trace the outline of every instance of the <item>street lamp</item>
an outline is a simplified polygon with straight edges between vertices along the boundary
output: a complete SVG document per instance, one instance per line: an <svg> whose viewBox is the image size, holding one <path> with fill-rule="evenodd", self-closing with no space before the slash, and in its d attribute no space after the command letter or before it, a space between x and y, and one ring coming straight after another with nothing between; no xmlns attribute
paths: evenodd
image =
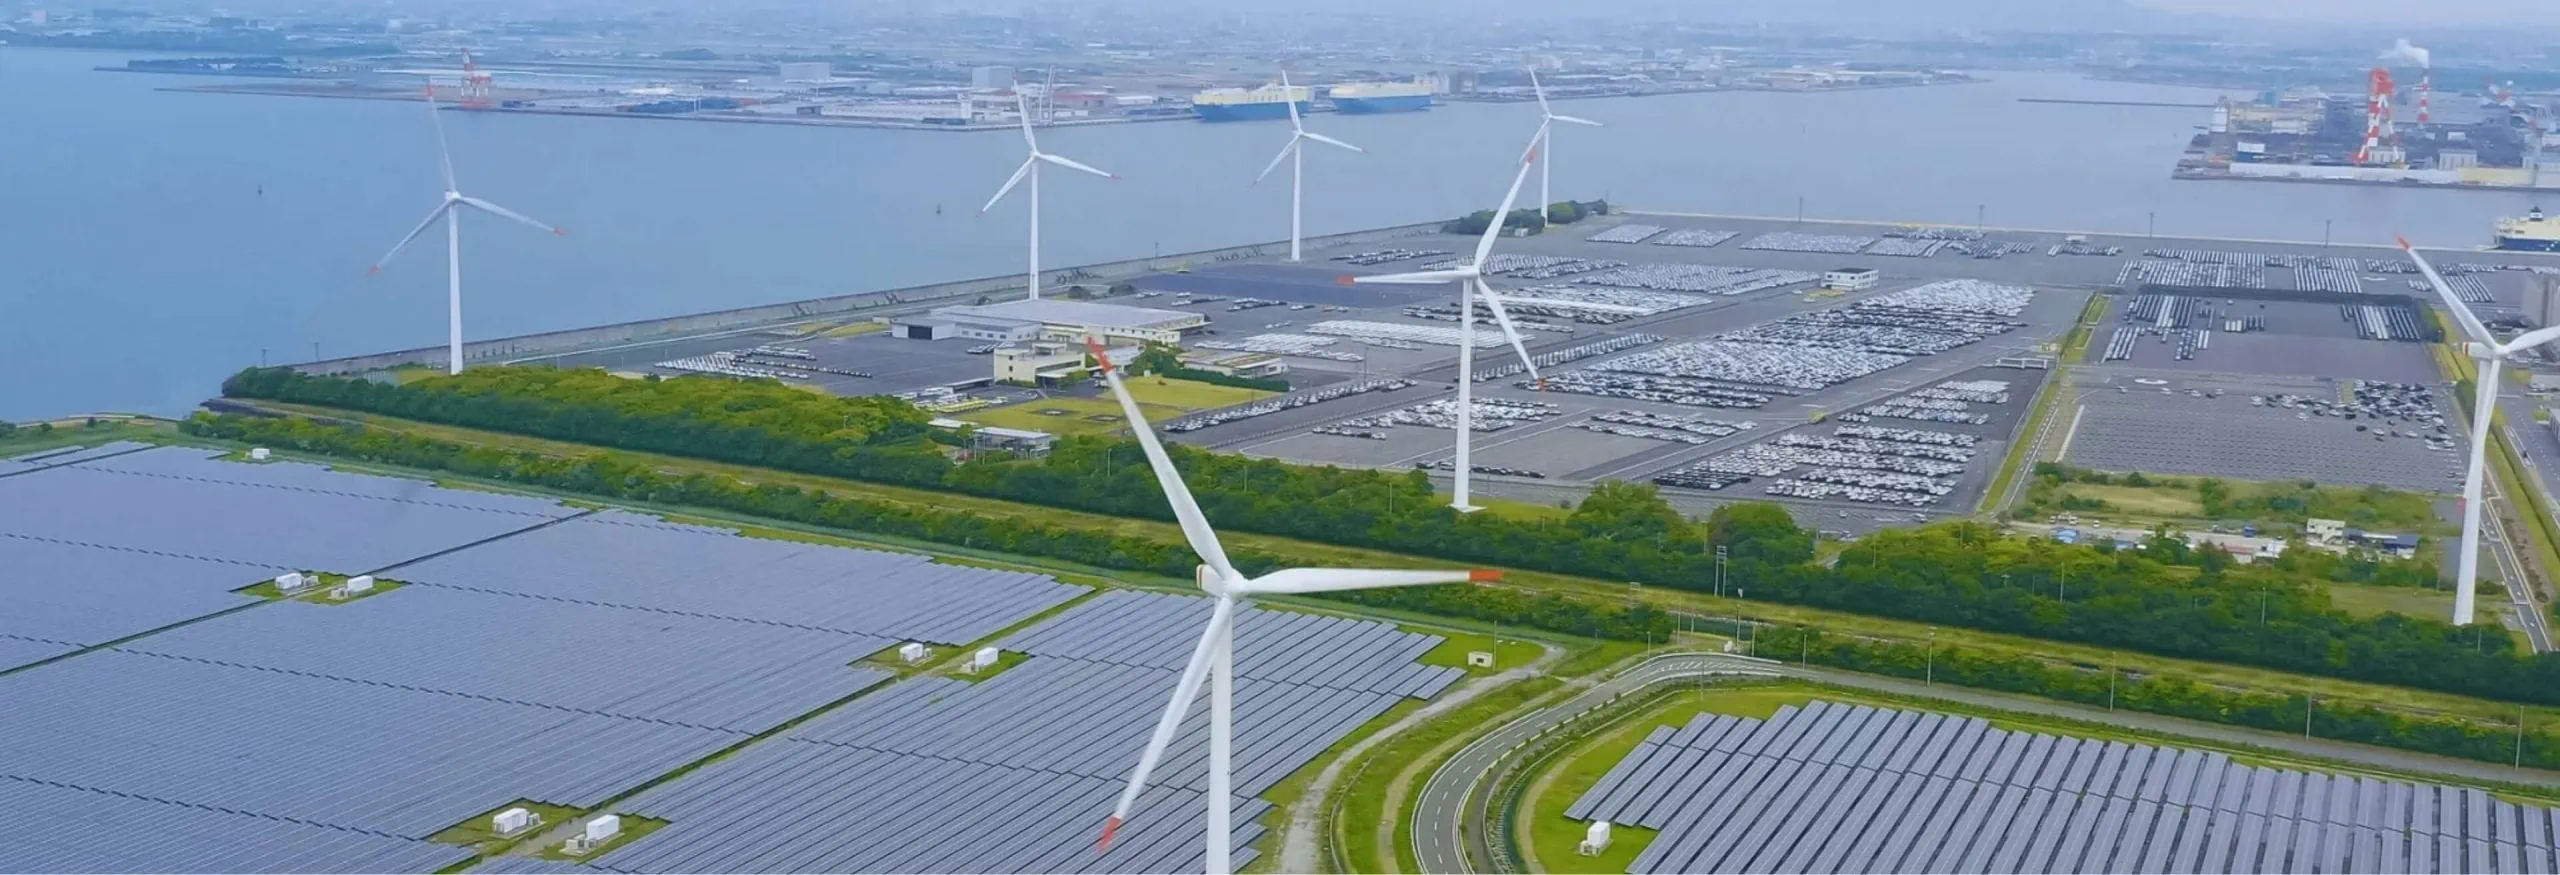
<svg viewBox="0 0 2560 875"><path fill-rule="evenodd" d="M1925 652L1926 654L1924 668L1924 685L1934 686L1934 646L1935 630L1931 629L1928 635L1928 641Z"/></svg>

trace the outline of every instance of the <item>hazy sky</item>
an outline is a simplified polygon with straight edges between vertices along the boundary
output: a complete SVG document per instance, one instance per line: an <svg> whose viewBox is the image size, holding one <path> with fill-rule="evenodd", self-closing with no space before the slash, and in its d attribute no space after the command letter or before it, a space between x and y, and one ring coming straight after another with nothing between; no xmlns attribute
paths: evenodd
<svg viewBox="0 0 2560 875"><path fill-rule="evenodd" d="M2448 3L2431 0L2244 0L2130 0L2136 5L2172 11L2222 14L2260 18L2350 20L2373 23L2470 26L2507 24L2560 27L2560 0L2454 0Z"/></svg>

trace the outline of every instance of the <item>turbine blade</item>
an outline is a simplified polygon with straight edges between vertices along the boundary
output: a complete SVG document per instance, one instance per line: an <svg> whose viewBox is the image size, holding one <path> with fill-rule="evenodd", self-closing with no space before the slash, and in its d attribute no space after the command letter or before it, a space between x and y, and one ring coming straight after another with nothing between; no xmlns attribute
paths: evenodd
<svg viewBox="0 0 2560 875"><path fill-rule="evenodd" d="M489 213L539 229L549 231L556 235L565 235L565 230L552 226L476 197L464 196L459 198L460 202Z"/></svg>
<svg viewBox="0 0 2560 875"><path fill-rule="evenodd" d="M2502 356L2526 350L2560 339L2560 326L2551 326L2534 330L2520 335L2508 343L2496 348Z"/></svg>
<svg viewBox="0 0 2560 875"><path fill-rule="evenodd" d="M1302 132L1300 134L1307 139L1356 152L1366 153L1362 148L1334 138L1311 132Z"/></svg>
<svg viewBox="0 0 2560 875"><path fill-rule="evenodd" d="M1543 385L1543 380L1526 350L1522 338L1501 302L1500 297L1479 277L1475 282L1478 293L1484 299L1506 339L1520 357L1531 378ZM1470 379L1472 375L1460 374L1459 379Z"/></svg>
<svg viewBox="0 0 2560 875"><path fill-rule="evenodd" d="M1347 284L1435 284L1471 280L1476 276L1472 271L1464 269L1444 270L1406 273L1346 276Z"/></svg>
<svg viewBox="0 0 2560 875"><path fill-rule="evenodd" d="M1479 276L1491 254L1496 238L1504 227L1507 215L1512 210L1520 191L1532 167L1538 149L1533 145L1528 156L1529 160L1524 160L1515 175L1515 179L1478 243L1472 263Z"/></svg>
<svg viewBox="0 0 2560 875"><path fill-rule="evenodd" d="M1542 85L1533 66L1529 72L1533 85L1533 90L1540 108L1542 117L1552 117L1548 102L1544 94Z"/></svg>
<svg viewBox="0 0 2560 875"><path fill-rule="evenodd" d="M1604 126L1601 122L1567 115L1555 115L1550 118L1555 121L1588 126Z"/></svg>
<svg viewBox="0 0 2560 875"><path fill-rule="evenodd" d="M1526 163L1534 162L1551 131L1552 123L1550 119L1542 122L1525 148L1519 161Z"/></svg>
<svg viewBox="0 0 2560 875"><path fill-rule="evenodd" d="M1116 179L1116 175L1063 157L1047 153L1035 153L1034 157L1038 160L1105 178Z"/></svg>
<svg viewBox="0 0 2560 875"><path fill-rule="evenodd" d="M1032 170L1035 160L1027 157L1026 160L983 207L979 213L984 214L1009 194Z"/></svg>
<svg viewBox="0 0 2560 875"><path fill-rule="evenodd" d="M1294 101L1292 88L1286 71L1284 67L1280 74L1284 100L1293 129L1299 129L1301 125L1301 118Z"/></svg>
<svg viewBox="0 0 2560 875"><path fill-rule="evenodd" d="M1088 337L1087 346L1097 359L1098 366L1121 406L1190 545L1203 562L1225 579L1234 578L1236 574L1215 533L1137 405L1098 340Z"/></svg>
<svg viewBox="0 0 2560 875"><path fill-rule="evenodd" d="M2496 342L2488 330L2458 297L2428 261L2420 255L2404 236L2395 236L2399 245L2420 270L2422 274L2439 296L2462 329L2471 339L2495 347Z"/></svg>
<svg viewBox="0 0 2560 875"><path fill-rule="evenodd" d="M1247 594L1293 594L1404 586L1497 581L1501 579L1501 572L1489 570L1387 570L1295 568L1279 570L1247 582L1238 591Z"/></svg>
<svg viewBox="0 0 2560 875"><path fill-rule="evenodd" d="M412 242L428 230L451 209L453 201L447 201L440 204L427 215L425 219L399 241L391 250L368 269L368 274L377 273Z"/></svg>
<svg viewBox="0 0 2560 875"><path fill-rule="evenodd" d="M1207 674L1215 645L1232 623L1233 599L1221 597L1217 601L1209 621L1143 753L1098 842L1098 852L1107 852L1117 830L1131 813L1148 779L1178 731L1182 719L1190 709Z"/></svg>
<svg viewBox="0 0 2560 875"><path fill-rule="evenodd" d="M1280 166L1299 145L1300 138L1305 135L1302 131L1294 135L1275 156L1273 160L1255 178L1256 185Z"/></svg>
<svg viewBox="0 0 2560 875"><path fill-rule="evenodd" d="M1031 153L1038 154L1038 148L1035 136L1032 129L1026 96L1016 87L1016 93L1021 132Z"/></svg>
<svg viewBox="0 0 2560 875"><path fill-rule="evenodd" d="M445 190L449 192L458 190L446 136L441 124L441 114L440 109L434 97L432 82L426 90L426 99L439 150L439 157Z"/></svg>

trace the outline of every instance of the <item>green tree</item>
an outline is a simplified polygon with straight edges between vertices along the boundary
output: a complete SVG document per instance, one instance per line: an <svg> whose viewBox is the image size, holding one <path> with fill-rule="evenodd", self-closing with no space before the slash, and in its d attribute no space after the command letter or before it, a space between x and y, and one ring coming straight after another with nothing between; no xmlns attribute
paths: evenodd
<svg viewBox="0 0 2560 875"><path fill-rule="evenodd" d="M1790 564L1810 560L1814 549L1814 534L1798 525L1781 506L1770 503L1735 503L1719 506L1706 520L1710 544L1726 547L1732 559L1776 565Z"/></svg>

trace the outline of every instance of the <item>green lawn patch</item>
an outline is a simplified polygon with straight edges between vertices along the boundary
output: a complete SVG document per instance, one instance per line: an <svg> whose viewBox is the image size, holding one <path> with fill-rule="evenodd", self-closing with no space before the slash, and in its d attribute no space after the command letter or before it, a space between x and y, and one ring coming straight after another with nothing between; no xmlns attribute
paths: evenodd
<svg viewBox="0 0 2560 875"><path fill-rule="evenodd" d="M1405 630L1425 634L1442 634L1446 640L1421 656L1418 661L1424 664L1460 668L1472 674L1489 674L1529 664L1544 654L1544 647L1534 641L1498 638L1488 635L1469 633L1450 633L1409 628ZM1466 656L1473 651L1484 651L1493 653L1493 666L1489 668L1468 666Z"/></svg>
<svg viewBox="0 0 2560 875"><path fill-rule="evenodd" d="M2378 586L2349 583L2333 583L2328 586L2332 604L2342 610L2362 616L2371 616L2394 612L2413 617L2437 618L2450 615L2454 596L2449 590Z"/></svg>
<svg viewBox="0 0 2560 875"><path fill-rule="evenodd" d="M559 861L578 862L598 859L611 852L667 825L668 821L638 815L618 813L622 830L616 837L582 854L569 854L565 843L543 847L535 853L538 858ZM573 828L580 831L584 828L582 822Z"/></svg>
<svg viewBox="0 0 2560 875"><path fill-rule="evenodd" d="M1411 809L1431 768L1424 767L1396 801L1395 811L1387 810L1389 790L1397 774L1433 749L1464 733L1479 731L1506 714L1563 687L1562 682L1551 677L1537 677L1497 689L1372 749L1346 773L1346 778L1335 792L1340 806L1330 824L1341 859L1352 872L1387 871L1391 860L1395 871L1418 872L1411 848ZM1391 822L1394 837L1391 848L1378 848L1378 826Z"/></svg>
<svg viewBox="0 0 2560 875"><path fill-rule="evenodd" d="M583 812L575 807L518 799L481 813L429 836L427 840L468 848L485 857L495 855L523 840L546 832L562 824L578 819ZM523 832L512 836L501 836L495 832L492 819L498 812L522 806L538 817L538 822ZM625 818L626 829L630 821Z"/></svg>
<svg viewBox="0 0 2560 875"><path fill-rule="evenodd" d="M974 649L962 651L960 657L939 668L935 673L951 679L974 684L986 681L1029 659L1031 655L1023 652L1006 650L1000 651L996 662L991 666L972 672L964 670L969 657L974 653Z"/></svg>

